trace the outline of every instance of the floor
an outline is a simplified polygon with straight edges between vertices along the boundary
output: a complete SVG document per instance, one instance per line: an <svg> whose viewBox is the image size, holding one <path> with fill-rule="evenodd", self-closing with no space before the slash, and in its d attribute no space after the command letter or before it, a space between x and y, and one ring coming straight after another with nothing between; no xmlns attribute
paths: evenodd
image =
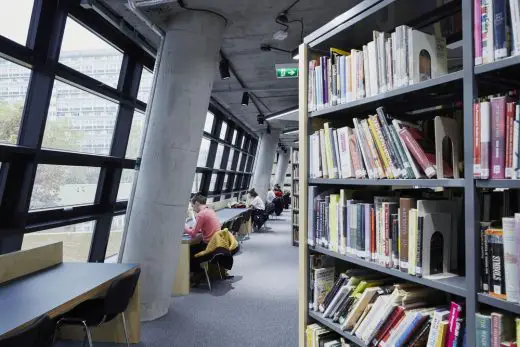
<svg viewBox="0 0 520 347"><path fill-rule="evenodd" d="M206 347L262 346L279 347L288 347L297 346L297 283L298 261L297 248L291 245L291 220L290 211L286 211L276 220L269 220L268 225L271 229L265 233L253 233L250 240L244 242L240 253L235 256L235 264L231 273L234 279L215 283L211 294L205 285L193 290L189 296L172 298L169 314L155 321L142 324L142 342L134 346L145 347L187 347L191 346ZM81 343L59 342L56 347L81 347ZM123 345L96 343L95 347L114 347Z"/></svg>

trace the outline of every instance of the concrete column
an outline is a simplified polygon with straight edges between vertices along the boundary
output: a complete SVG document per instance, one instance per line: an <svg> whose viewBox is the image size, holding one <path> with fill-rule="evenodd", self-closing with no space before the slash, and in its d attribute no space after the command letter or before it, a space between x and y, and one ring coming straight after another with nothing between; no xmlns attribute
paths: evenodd
<svg viewBox="0 0 520 347"><path fill-rule="evenodd" d="M259 143L259 148L257 153L255 169L253 175L251 187L255 189L259 196L265 201L267 194L269 188L275 154L280 134L279 130L272 129L271 134L263 133L261 136Z"/></svg>
<svg viewBox="0 0 520 347"><path fill-rule="evenodd" d="M198 154L212 86L216 73L222 36L225 24L223 19L214 14L196 11L189 11L178 14L168 23L155 92L143 153L139 176L136 185L132 211L130 216L124 253L122 259L124 263L141 263L142 271L140 282L141 320L145 321L159 318L168 312L173 281L178 263L181 239Z"/></svg>
<svg viewBox="0 0 520 347"><path fill-rule="evenodd" d="M287 170L288 168L290 152L287 149L285 153L283 150L280 150L276 169L275 178L275 184L279 184L283 192L283 187L285 180Z"/></svg>

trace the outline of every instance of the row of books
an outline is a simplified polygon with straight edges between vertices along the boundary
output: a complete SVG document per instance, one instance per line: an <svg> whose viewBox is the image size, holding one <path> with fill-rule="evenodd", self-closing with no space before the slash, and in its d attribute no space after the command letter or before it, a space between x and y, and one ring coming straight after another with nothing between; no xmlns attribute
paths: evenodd
<svg viewBox="0 0 520 347"><path fill-rule="evenodd" d="M421 198L382 196L359 200L353 199L352 191L341 189L338 194L330 190L316 195L315 187L310 187L313 201L312 227L308 229L308 243L312 246L320 246L341 254L362 258L389 268L394 268L415 276L427 276L434 279L456 276L449 271L457 268L457 236L455 231L459 222L457 216L462 209L460 200L426 200Z"/></svg>
<svg viewBox="0 0 520 347"><path fill-rule="evenodd" d="M299 209L299 197L295 196L293 196L292 203L292 208L295 209Z"/></svg>
<svg viewBox="0 0 520 347"><path fill-rule="evenodd" d="M306 329L306 347L350 347L351 345L345 339L329 329L319 324L315 323L307 326Z"/></svg>
<svg viewBox="0 0 520 347"><path fill-rule="evenodd" d="M299 224L299 215L294 213L292 215L292 222L293 226L298 226Z"/></svg>
<svg viewBox="0 0 520 347"><path fill-rule="evenodd" d="M293 149L292 154L292 158L291 160L293 164L298 164L299 162L299 150L295 149Z"/></svg>
<svg viewBox="0 0 520 347"><path fill-rule="evenodd" d="M443 168L443 175L439 175L436 164L435 141L426 136L422 127L418 125L389 118L382 107L378 107L376 114L364 119L353 118L353 127L333 128L327 121L323 128L310 135L310 172L311 178L366 178L375 179L386 178L395 179L400 178L415 179L413 178L453 177L454 173L449 164L444 161ZM454 119L443 117L435 117L434 121L435 127L444 128L447 122L450 126L457 128L457 123Z"/></svg>
<svg viewBox="0 0 520 347"><path fill-rule="evenodd" d="M520 346L520 319L498 312L481 312L476 314L475 318L476 332L476 347L513 347Z"/></svg>
<svg viewBox="0 0 520 347"><path fill-rule="evenodd" d="M481 290L487 293L491 296L513 302L520 302L520 268L518 265L518 259L520 259L520 213L515 213L513 217L503 217L501 223L498 221L480 223L480 259L482 272L481 279Z"/></svg>
<svg viewBox="0 0 520 347"><path fill-rule="evenodd" d="M442 296L433 289L414 284L396 282L396 279L362 269L349 269L335 277L335 268L328 266L312 268L313 290L309 309L321 314L339 325L341 329L354 335L370 346L464 346L465 331L462 304L453 301L449 304L444 303Z"/></svg>
<svg viewBox="0 0 520 347"><path fill-rule="evenodd" d="M446 39L442 37L437 37L403 25L398 27L391 34L377 31L373 31L373 40L363 46L361 50L353 49L349 52L335 48L331 48L328 56L322 56L309 62L309 111L314 111L387 92L391 90L441 76L447 73L447 56Z"/></svg>
<svg viewBox="0 0 520 347"><path fill-rule="evenodd" d="M474 158L473 156L474 177L482 179L499 179L510 178L515 179L520 178L519 156L520 156L519 146L520 136L519 128L520 120L520 106L517 101L508 96L498 96L479 100L474 103Z"/></svg>
<svg viewBox="0 0 520 347"><path fill-rule="evenodd" d="M485 64L514 55L520 54L520 0L474 0L474 43L475 65Z"/></svg>

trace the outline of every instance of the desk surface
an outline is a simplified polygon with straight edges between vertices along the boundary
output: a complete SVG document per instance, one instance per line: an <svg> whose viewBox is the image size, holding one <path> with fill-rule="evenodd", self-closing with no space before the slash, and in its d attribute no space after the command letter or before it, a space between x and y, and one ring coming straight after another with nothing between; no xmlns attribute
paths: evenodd
<svg viewBox="0 0 520 347"><path fill-rule="evenodd" d="M28 276L0 285L0 336L27 323L43 314L48 314L52 317L63 313L74 306L74 301L83 295L91 295L80 302L90 298L99 287L120 276L133 270L137 266L132 264L87 263L64 263Z"/></svg>

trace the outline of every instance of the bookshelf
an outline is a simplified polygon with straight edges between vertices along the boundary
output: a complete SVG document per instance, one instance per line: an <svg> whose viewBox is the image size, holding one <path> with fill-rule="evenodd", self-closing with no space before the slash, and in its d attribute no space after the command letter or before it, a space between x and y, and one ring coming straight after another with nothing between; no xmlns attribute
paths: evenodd
<svg viewBox="0 0 520 347"><path fill-rule="evenodd" d="M365 346L357 337L344 330L337 324L308 308L309 255L318 253L326 255L346 264L354 265L438 290L449 295L456 295L464 300L465 320L468 346L476 346L475 314L487 306L515 314L520 314L520 305L480 293L480 226L475 222L480 220L479 195L482 190L499 188L510 189L520 189L520 180L509 179L489 180L473 179L473 103L476 98L505 91L514 86L503 81L512 80L520 76L520 56L514 56L483 65L474 66L473 20L473 0L458 0L433 8L427 5L416 13L412 10L403 11L403 6L412 6L414 2L407 0L363 0L305 38L299 49L299 141L301 152L299 156L299 210L308 212L299 214L299 346L305 346L305 327L312 322L317 322L328 327L356 345ZM312 199L309 199L309 188L315 186L323 188L370 189L409 187L414 188L433 188L462 191L463 201L463 227L458 230L464 252L462 274L439 280L416 276L357 257L341 254L322 247L308 245L309 217L313 212ZM326 122L342 121L363 115L374 114L377 107L383 106L392 113L405 112L450 103L462 111L462 129L463 138L461 142L463 167L460 179L342 179L310 178L309 136ZM448 73L442 76L382 93L314 111L309 111L309 61L332 47L344 49L359 49L362 45L371 40L372 30L390 32L403 23L420 30L453 14L459 15L462 34L447 38L448 45L453 44L459 47L461 65L456 68L452 66ZM394 15L391 21L378 25L378 12L381 16ZM427 0L427 4L440 3Z"/></svg>
<svg viewBox="0 0 520 347"><path fill-rule="evenodd" d="M293 246L299 246L299 183L299 151L298 146L292 146L291 149L291 175L292 181L291 190L292 194L291 199L291 208L292 242Z"/></svg>

